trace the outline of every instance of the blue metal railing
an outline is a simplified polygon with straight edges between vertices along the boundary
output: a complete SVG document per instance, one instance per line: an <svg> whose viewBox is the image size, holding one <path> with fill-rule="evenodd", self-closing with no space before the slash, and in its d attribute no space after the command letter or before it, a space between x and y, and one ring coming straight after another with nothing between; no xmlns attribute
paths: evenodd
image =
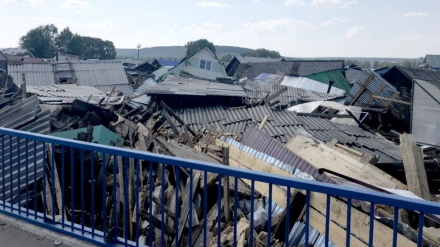
<svg viewBox="0 0 440 247"><path fill-rule="evenodd" d="M254 229L256 209L256 184L261 182L268 185L268 219L263 231L267 232L266 244L270 247L274 240L272 224L271 206L274 193L271 186L275 185L284 188L287 205L285 211L284 224L281 228L285 238L279 240L289 247L289 234L293 223L292 212L296 207L289 204L294 199L290 189L303 190L305 197L304 216L299 219L305 226L304 239L305 247L310 243L309 228L311 224L311 197L315 193L326 194L326 204L324 230L320 233L325 236L325 246L329 246L333 238L330 225L332 216L330 211L331 197L345 198L347 207L345 231L345 245L350 247L353 236L365 245L374 246L375 205L384 205L394 208L394 221L392 225L392 246L399 246L398 212L400 208L415 212L419 215L417 235L413 245L422 246L424 242L424 216L440 214L440 205L437 203L397 196L364 189L343 187L334 185L253 171L140 151L77 141L8 129L0 128L1 154L0 212L28 221L33 224L63 233L101 245L110 245L118 243L130 246L152 245L158 242L163 246L191 246L197 242L206 247L211 240L219 246L223 245L222 232L228 225L232 227L232 240L228 243L236 246L242 233L238 227L244 215L239 213L238 198L238 179L250 180L250 190L249 229ZM369 234L367 239L354 236L351 230L353 224L351 214L353 206L350 200L358 200L370 203L369 224ZM225 222L222 181L223 176L234 181L233 195L229 194L229 199L233 199L231 224ZM253 230L245 231L248 246L253 246L257 237ZM217 184L207 186L208 174L218 174ZM194 213L203 216L203 222L194 222L197 217ZM217 216L208 220L208 216L215 215L212 210L216 211ZM216 204L212 205L213 191L218 193L213 197ZM167 189L172 187L176 189L170 193Z"/></svg>

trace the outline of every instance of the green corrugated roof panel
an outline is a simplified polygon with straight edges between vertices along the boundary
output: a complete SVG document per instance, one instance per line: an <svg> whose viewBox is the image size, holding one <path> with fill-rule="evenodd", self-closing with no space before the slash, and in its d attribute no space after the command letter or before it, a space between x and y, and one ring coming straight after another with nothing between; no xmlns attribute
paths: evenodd
<svg viewBox="0 0 440 247"><path fill-rule="evenodd" d="M333 87L335 87L344 90L348 93L349 93L351 88L348 82L343 75L341 70L339 69L335 69L337 70L331 70L319 73L312 74L305 76L307 78L318 81L322 83L329 84L329 81L334 81Z"/></svg>
<svg viewBox="0 0 440 247"><path fill-rule="evenodd" d="M105 145L109 145L110 141L114 141L116 144L121 143L121 137L113 132L102 125L97 125L99 126L93 126L93 137L92 141L93 143L97 143ZM82 128L78 129L66 131L54 133L50 134L53 136L69 139L77 139L78 133L83 132L87 132L87 128Z"/></svg>

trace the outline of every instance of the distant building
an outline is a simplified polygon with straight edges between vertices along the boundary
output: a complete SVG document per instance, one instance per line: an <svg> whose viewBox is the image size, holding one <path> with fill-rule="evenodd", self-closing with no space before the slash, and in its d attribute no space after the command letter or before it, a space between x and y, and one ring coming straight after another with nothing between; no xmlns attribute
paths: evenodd
<svg viewBox="0 0 440 247"><path fill-rule="evenodd" d="M427 54L424 59L422 65L420 65L421 68L426 69L432 70L436 70L440 71L440 55L437 55Z"/></svg>
<svg viewBox="0 0 440 247"><path fill-rule="evenodd" d="M208 80L215 81L219 78L227 78L228 76L223 65L219 62L214 54L207 48L206 48L191 56L183 59L180 63L169 70L168 74L176 75L180 75L194 77Z"/></svg>
<svg viewBox="0 0 440 247"><path fill-rule="evenodd" d="M76 61L80 60L80 57L75 55L68 54L57 52L57 55L52 59L55 61Z"/></svg>
<svg viewBox="0 0 440 247"><path fill-rule="evenodd" d="M4 53L3 54L0 50L0 69L5 70L6 72L7 68L7 58Z"/></svg>
<svg viewBox="0 0 440 247"><path fill-rule="evenodd" d="M157 70L159 67L154 66L154 65L149 62L146 62L142 63L133 68L133 70L138 71L140 71L149 74Z"/></svg>
<svg viewBox="0 0 440 247"><path fill-rule="evenodd" d="M227 73L229 76L233 76L235 73L240 64L256 63L267 62L279 62L283 60L283 58L275 58L255 57L245 57L238 55L236 55L227 65L225 69Z"/></svg>
<svg viewBox="0 0 440 247"><path fill-rule="evenodd" d="M26 49L20 48L8 48L1 51L6 55L17 56L33 56L33 54Z"/></svg>

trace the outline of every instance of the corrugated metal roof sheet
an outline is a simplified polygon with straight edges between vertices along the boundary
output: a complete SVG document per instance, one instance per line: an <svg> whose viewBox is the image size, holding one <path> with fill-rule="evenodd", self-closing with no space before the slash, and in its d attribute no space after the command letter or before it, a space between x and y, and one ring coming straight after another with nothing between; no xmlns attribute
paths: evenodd
<svg viewBox="0 0 440 247"><path fill-rule="evenodd" d="M335 70L331 70L312 74L304 76L306 77L313 80L318 81L327 85L329 85L329 81L333 81L335 83L331 86L333 87L344 90L347 94L349 92L351 88L348 82L343 75L341 69L337 69Z"/></svg>
<svg viewBox="0 0 440 247"><path fill-rule="evenodd" d="M25 140L17 141L14 137L12 140L12 150L10 144L10 140L7 136L0 140L0 151L0 155L5 158L4 168L0 163L0 171L4 171L5 181L9 182L11 174L13 178L11 183L6 183L4 188L0 182L0 191L5 190L6 194L0 193L0 199L4 199L9 202L22 202L25 196L21 196L20 200L17 199L18 194L25 190L25 185L26 168L30 177L33 177L35 169L37 178L41 178L43 171L43 144L37 142L34 148L33 142L26 144ZM0 111L0 126L3 127L43 134L49 134L50 130L50 119L49 112L43 112L39 111L37 96L33 96L22 100L13 105L3 107ZM26 149L28 149L28 156L25 155ZM20 151L20 159L17 157ZM28 161L28 167L24 166ZM36 157L33 155L35 150ZM11 185L12 187L12 195L11 192Z"/></svg>
<svg viewBox="0 0 440 247"><path fill-rule="evenodd" d="M205 80L179 76L170 76L165 80L156 84L149 84L145 89L145 93L151 94L168 94L185 95L208 96L219 96L242 97L246 97L246 94L242 87L235 85L226 84L222 83L212 82Z"/></svg>
<svg viewBox="0 0 440 247"><path fill-rule="evenodd" d="M96 104L100 103L103 98L105 99L107 98L107 94L93 87L82 86L78 86L74 84L64 84L66 85L42 86L27 86L26 89L29 93L37 94L40 101L50 104L53 103L59 104L62 103L72 103L76 99L80 99L84 101L87 101L92 104ZM108 99L103 101L107 104L121 104L123 97L117 96L113 96Z"/></svg>
<svg viewBox="0 0 440 247"><path fill-rule="evenodd" d="M8 65L8 72L14 79L14 83L18 85L22 84L22 73L26 74L25 75L27 85L38 86L50 86L58 84L57 78L57 74L61 73L63 77L72 77L76 79L76 84L80 86L91 86L105 92L110 92L116 85L116 89L128 96L132 96L132 89L129 83L121 62L117 61L102 61L104 60L94 61L87 60L85 61L77 61L46 63L34 63L14 64Z"/></svg>
<svg viewBox="0 0 440 247"><path fill-rule="evenodd" d="M261 101L269 95L274 93L278 91L283 88L287 88L287 90L275 99L272 101L279 100L281 104L286 104L290 105L291 101L296 101L300 99L319 100L332 100L337 99L343 97L340 95L335 95L317 92L300 88L288 87L280 85L267 83L261 83L257 81L248 81L243 87L247 95L247 99L249 104L254 104Z"/></svg>
<svg viewBox="0 0 440 247"><path fill-rule="evenodd" d="M37 86L41 86L54 85L55 83L55 77L51 63L25 63L23 64L8 64L8 72L14 79L14 83L19 86L21 85L22 81L22 75L24 72L27 85Z"/></svg>
<svg viewBox="0 0 440 247"><path fill-rule="evenodd" d="M280 85L303 89L323 93L327 93L329 85L318 81L305 77L301 77L285 76L283 80ZM343 96L345 95L345 91L336 87L332 87L330 90L330 94Z"/></svg>

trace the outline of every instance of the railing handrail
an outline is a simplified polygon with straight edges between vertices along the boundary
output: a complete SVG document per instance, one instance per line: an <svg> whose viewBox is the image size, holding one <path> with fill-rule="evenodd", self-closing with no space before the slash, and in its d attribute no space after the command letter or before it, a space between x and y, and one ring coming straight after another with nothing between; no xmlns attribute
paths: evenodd
<svg viewBox="0 0 440 247"><path fill-rule="evenodd" d="M289 177L277 175L250 170L220 165L207 162L158 154L132 149L123 148L62 138L0 127L0 136L5 135L18 137L41 142L46 142L81 149L121 156L154 162L158 162L198 170L206 171L223 175L255 180L274 185L284 186L302 190L332 195L364 201L368 201L380 204L419 211L432 214L440 214L440 203L388 194L386 194L371 190L356 188L352 188L315 181L310 181L298 179L293 179Z"/></svg>

